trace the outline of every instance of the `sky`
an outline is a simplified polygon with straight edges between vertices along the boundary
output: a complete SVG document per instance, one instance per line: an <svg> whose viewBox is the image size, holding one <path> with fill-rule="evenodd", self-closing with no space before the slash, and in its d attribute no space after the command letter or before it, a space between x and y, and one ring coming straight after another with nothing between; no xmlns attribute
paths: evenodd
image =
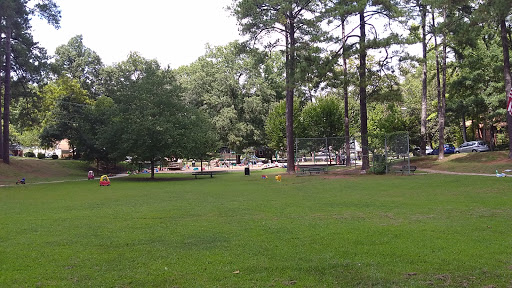
<svg viewBox="0 0 512 288"><path fill-rule="evenodd" d="M61 9L61 28L57 30L52 26L36 17L32 20L33 34L35 40L45 47L50 55L54 55L55 48L66 43L73 37L82 34L84 45L97 53L105 65L109 65L126 60L130 52L139 52L143 58L157 59L162 66L174 68L191 63L204 54L207 42L212 46L225 45L232 41L243 39L239 35L236 20L225 8L231 4L233 0L144 0L90 0L86 1L66 0L54 0Z"/></svg>

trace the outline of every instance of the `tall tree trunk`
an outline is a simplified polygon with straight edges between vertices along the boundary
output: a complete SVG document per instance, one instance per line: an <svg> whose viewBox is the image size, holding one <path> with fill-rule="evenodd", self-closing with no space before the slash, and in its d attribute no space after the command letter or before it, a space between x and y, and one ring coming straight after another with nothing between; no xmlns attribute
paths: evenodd
<svg viewBox="0 0 512 288"><path fill-rule="evenodd" d="M482 136L481 140L485 141L489 140L487 138L487 120L485 115L483 120L482 127Z"/></svg>
<svg viewBox="0 0 512 288"><path fill-rule="evenodd" d="M422 78L422 90L421 113L421 129L420 150L420 154L425 157L426 153L426 145L427 137L426 133L427 129L427 54L426 31L426 26L427 8L425 4L420 4L421 15L422 37L422 53L423 51L422 59L423 63L422 64L423 69Z"/></svg>
<svg viewBox="0 0 512 288"><path fill-rule="evenodd" d="M286 123L287 157L287 172L292 173L295 171L294 152L295 147L294 142L293 119L293 107L295 83L295 25L292 11L290 13L287 25L288 27L286 42L286 74Z"/></svg>
<svg viewBox="0 0 512 288"><path fill-rule="evenodd" d="M505 92L506 90L505 96L508 97L508 93L510 93L512 85L512 79L510 63L510 57L509 53L510 45L507 35L507 27L505 19L500 20L501 39L503 52L504 70ZM512 117L510 113L506 112L507 126L508 135L509 139L509 149L508 158L512 160Z"/></svg>
<svg viewBox="0 0 512 288"><path fill-rule="evenodd" d="M151 179L152 179L156 178L154 176L155 171L154 173L155 169L155 162L154 158L152 159L151 160Z"/></svg>
<svg viewBox="0 0 512 288"><path fill-rule="evenodd" d="M8 164L10 163L9 154L9 125L10 111L9 109L11 97L11 86L10 88L11 81L10 77L11 73L11 40L12 30L9 26L9 19L5 29L5 67L4 94L4 100L3 123L3 151L2 157L4 163Z"/></svg>
<svg viewBox="0 0 512 288"><path fill-rule="evenodd" d="M495 145L495 132L496 128L491 122L489 129L490 133L490 137L489 146L491 151L494 151Z"/></svg>
<svg viewBox="0 0 512 288"><path fill-rule="evenodd" d="M471 119L471 125L473 136L474 139L477 140L477 128L475 124L475 120L473 119Z"/></svg>
<svg viewBox="0 0 512 288"><path fill-rule="evenodd" d="M346 158L345 165L350 167L350 130L349 132L350 126L349 117L348 96L349 98L348 91L348 70L347 61L346 48L345 21L343 21L342 26L343 51L342 58L343 56L343 83L344 105L344 120L345 150Z"/></svg>
<svg viewBox="0 0 512 288"><path fill-rule="evenodd" d="M444 157L444 125L441 129L441 122L443 118L441 114L442 99L441 92L440 68L439 53L439 49L437 39L437 33L435 32L436 28L435 21L435 11L432 11L432 19L434 35L433 34L434 41L434 45L436 60L436 83L438 103L438 112L439 134L439 148L438 159L442 160Z"/></svg>
<svg viewBox="0 0 512 288"><path fill-rule="evenodd" d="M0 159L1 157L3 160L3 134L2 115L2 108L1 110L2 99L4 96L1 92L2 92L3 82L0 76ZM1 60L0 61L0 67L3 67Z"/></svg>
<svg viewBox="0 0 512 288"><path fill-rule="evenodd" d="M442 52L442 85L441 100L439 120L439 131L440 149L440 154L439 152L440 160L444 158L445 131L445 127L446 97L446 81L447 59L447 34L445 29L443 29ZM443 8L443 19L445 23L447 15L446 8ZM440 148L443 147L443 149ZM441 153L442 149L442 155Z"/></svg>
<svg viewBox="0 0 512 288"><path fill-rule="evenodd" d="M359 71L360 83L359 83L360 101L361 141L362 155L362 165L361 170L367 170L369 167L368 142L367 119L367 115L366 74L366 59L367 55L366 48L365 17L364 8L359 14L360 18L360 45L359 49L360 59Z"/></svg>
<svg viewBox="0 0 512 288"><path fill-rule="evenodd" d="M3 158L3 124L2 117L3 119L2 108L2 100L5 94L2 94L2 93L4 82L1 76L0 79L0 158L4 159ZM4 67L3 62L4 59L1 59L3 57L0 57L0 63L0 67ZM0 44L1 46L1 42L0 40ZM1 34L1 29L0 32Z"/></svg>
<svg viewBox="0 0 512 288"><path fill-rule="evenodd" d="M468 142L467 139L467 131L466 122L465 113L463 110L462 115L462 122L463 136L463 140L464 142Z"/></svg>

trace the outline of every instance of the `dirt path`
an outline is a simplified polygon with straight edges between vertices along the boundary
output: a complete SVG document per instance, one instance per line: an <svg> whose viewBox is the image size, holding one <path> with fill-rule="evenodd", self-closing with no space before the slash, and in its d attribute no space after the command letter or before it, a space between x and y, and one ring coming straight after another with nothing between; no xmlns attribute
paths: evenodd
<svg viewBox="0 0 512 288"><path fill-rule="evenodd" d="M461 175L483 176L492 177L496 177L496 174L471 173L455 172L437 170L424 168L419 168L420 173L423 172L435 174ZM87 181L87 179L79 179L75 180L63 180L43 182L31 183L24 184L27 185L46 184L53 183L57 183L77 181ZM243 171L243 167L242 169L218 169L219 171L222 170L228 172ZM164 172L162 173L178 173L189 174L193 172L192 170L188 170L190 171ZM119 174L111 177L108 178L116 178L130 176L127 174ZM2 187L15 186L13 185L0 185ZM261 168L256 168L256 166L254 170L261 170ZM343 173L346 174L358 174L356 173ZM508 175L506 176L511 177L512 175ZM356 169L355 171L360 171Z"/></svg>
<svg viewBox="0 0 512 288"><path fill-rule="evenodd" d="M88 179L76 179L74 180L61 180L42 182L38 182L22 184L23 185L34 185L43 184L58 183L69 182L84 181L88 181ZM109 178L117 178L129 176L128 174L118 174L114 176L110 176ZM0 187L4 187L15 186L14 184L9 184L5 185L0 185ZM94 181L98 181L99 179L100 178L95 178Z"/></svg>
<svg viewBox="0 0 512 288"><path fill-rule="evenodd" d="M441 174L460 175L464 175L483 176L492 176L496 177L496 174L491 174L473 173L454 172L446 171L435 170L431 169L420 168L417 170L422 171L429 173ZM512 175L506 175L508 176L512 176Z"/></svg>

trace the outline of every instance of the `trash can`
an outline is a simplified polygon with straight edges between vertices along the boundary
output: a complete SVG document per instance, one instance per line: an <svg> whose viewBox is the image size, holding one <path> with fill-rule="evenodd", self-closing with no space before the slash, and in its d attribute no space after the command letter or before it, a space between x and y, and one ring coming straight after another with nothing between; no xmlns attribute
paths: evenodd
<svg viewBox="0 0 512 288"><path fill-rule="evenodd" d="M246 176L250 175L250 171L249 167L246 167L245 170L245 174Z"/></svg>

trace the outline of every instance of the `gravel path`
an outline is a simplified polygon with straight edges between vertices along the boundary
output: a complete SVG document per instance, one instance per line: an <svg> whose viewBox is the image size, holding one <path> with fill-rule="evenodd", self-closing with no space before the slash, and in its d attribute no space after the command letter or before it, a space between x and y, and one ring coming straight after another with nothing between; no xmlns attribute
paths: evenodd
<svg viewBox="0 0 512 288"><path fill-rule="evenodd" d="M67 182L84 181L88 181L88 179L86 177L85 179L67 180L60 180L43 182L39 182L22 184L23 185L32 185L41 184L58 183ZM109 178L117 178L129 176L128 174L118 174L114 176L109 176ZM9 185L0 185L0 187L16 186L14 185L16 184L11 185L7 184ZM97 181L100 179L97 177L92 181Z"/></svg>
<svg viewBox="0 0 512 288"><path fill-rule="evenodd" d="M491 176L496 177L496 174L492 174L474 173L470 173L456 172L444 171L429 169L422 168L418 168L419 171L422 171L430 173L442 174L461 175L465 175L484 176ZM508 176L512 176L512 175L506 175Z"/></svg>

